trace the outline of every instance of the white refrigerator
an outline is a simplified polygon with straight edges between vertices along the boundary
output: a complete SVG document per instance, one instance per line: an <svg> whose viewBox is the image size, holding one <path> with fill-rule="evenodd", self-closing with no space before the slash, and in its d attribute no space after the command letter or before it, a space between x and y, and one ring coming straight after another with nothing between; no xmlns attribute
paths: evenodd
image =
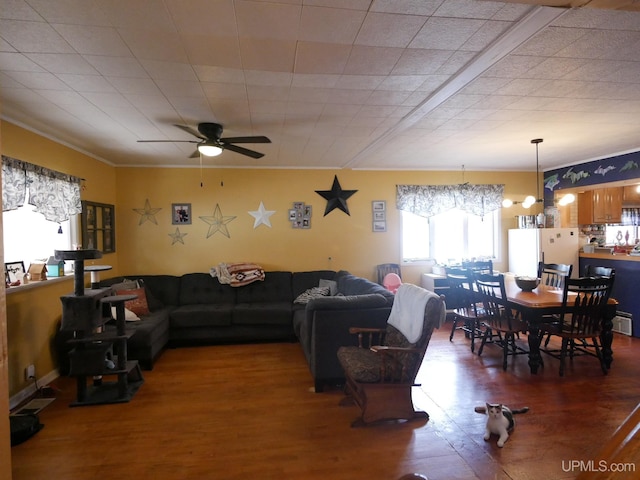
<svg viewBox="0 0 640 480"><path fill-rule="evenodd" d="M538 262L573 264L572 278L579 277L579 232L577 228L526 228L524 229L509 229L508 234L508 249L509 271L519 276L537 276Z"/></svg>

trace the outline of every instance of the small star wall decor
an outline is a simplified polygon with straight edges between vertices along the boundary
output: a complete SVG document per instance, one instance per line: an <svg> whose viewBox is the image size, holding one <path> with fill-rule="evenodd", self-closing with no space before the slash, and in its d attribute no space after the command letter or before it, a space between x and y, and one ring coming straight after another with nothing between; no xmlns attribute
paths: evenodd
<svg viewBox="0 0 640 480"><path fill-rule="evenodd" d="M325 216L332 211L337 208L341 210L348 215L350 215L347 203L347 199L357 192L357 190L343 190L336 175L334 178L333 184L331 190L321 191L315 191L320 195L327 200L324 216Z"/></svg>
<svg viewBox="0 0 640 480"><path fill-rule="evenodd" d="M141 225L147 221L149 221L157 225L157 221L155 216L162 208L152 208L148 199L146 199L144 208L132 209L141 216L139 221L139 225Z"/></svg>
<svg viewBox="0 0 640 480"><path fill-rule="evenodd" d="M260 202L260 205L257 211L248 211L249 214L254 217L254 229L263 224L271 228L271 225L269 217L275 213L275 211L270 211L265 209L263 202Z"/></svg>
<svg viewBox="0 0 640 480"><path fill-rule="evenodd" d="M180 243L184 244L184 236L188 235L186 234L188 233L181 233L178 227L176 229L174 233L169 233L168 235L173 238L172 239L172 245L179 242Z"/></svg>
<svg viewBox="0 0 640 480"><path fill-rule="evenodd" d="M230 238L230 234L228 230L227 224L234 220L237 216L223 216L219 204L216 204L215 210L213 216L200 216L199 218L206 223L210 225L207 234L206 238L208 238L214 234L220 232L228 238Z"/></svg>

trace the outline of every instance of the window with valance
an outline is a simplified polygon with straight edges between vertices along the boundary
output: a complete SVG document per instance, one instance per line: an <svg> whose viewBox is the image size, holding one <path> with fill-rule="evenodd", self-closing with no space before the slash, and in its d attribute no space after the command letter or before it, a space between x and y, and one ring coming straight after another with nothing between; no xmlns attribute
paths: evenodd
<svg viewBox="0 0 640 480"><path fill-rule="evenodd" d="M28 203L34 206L36 211L44 216L47 220L60 223L67 220L73 215L81 213L80 186L82 179L2 155L2 191L3 211L14 210L24 205L28 187L29 193Z"/></svg>
<svg viewBox="0 0 640 480"><path fill-rule="evenodd" d="M459 184L457 185L397 185L396 202L397 209L428 218L445 212L454 209L482 217L502 207L504 184Z"/></svg>

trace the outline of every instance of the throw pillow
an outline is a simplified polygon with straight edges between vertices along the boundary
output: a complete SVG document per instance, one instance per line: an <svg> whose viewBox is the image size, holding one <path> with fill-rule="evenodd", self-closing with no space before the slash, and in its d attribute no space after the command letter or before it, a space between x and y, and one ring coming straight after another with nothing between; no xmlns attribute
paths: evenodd
<svg viewBox="0 0 640 480"><path fill-rule="evenodd" d="M132 311L125 307L125 321L140 321L141 319ZM117 315L116 308L114 305L113 307L111 307L112 314L112 318L116 319Z"/></svg>
<svg viewBox="0 0 640 480"><path fill-rule="evenodd" d="M131 290L136 289L140 286L136 280L132 280L124 278L121 282L111 285L112 291L116 292L122 290Z"/></svg>
<svg viewBox="0 0 640 480"><path fill-rule="evenodd" d="M136 289L126 290L119 290L115 293L118 295L137 295L137 299L130 300L125 302L125 307L133 312L138 316L146 315L150 313L148 306L144 287Z"/></svg>
<svg viewBox="0 0 640 480"><path fill-rule="evenodd" d="M337 294L337 282L332 280L324 279L320 279L319 282L319 286L322 287L329 287L331 297Z"/></svg>
<svg viewBox="0 0 640 480"><path fill-rule="evenodd" d="M319 287L313 287L307 290L298 296L294 301L294 303L301 304L307 304L311 299L325 296L329 296L330 291L328 287L323 287L317 286Z"/></svg>

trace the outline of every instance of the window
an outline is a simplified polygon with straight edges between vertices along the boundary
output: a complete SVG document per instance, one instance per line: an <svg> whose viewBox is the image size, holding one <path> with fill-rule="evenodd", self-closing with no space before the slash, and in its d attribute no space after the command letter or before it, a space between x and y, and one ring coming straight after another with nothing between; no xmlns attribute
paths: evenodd
<svg viewBox="0 0 640 480"><path fill-rule="evenodd" d="M70 250L76 241L76 215L70 220L64 221L59 224L55 222L47 221L41 213L36 213L34 205L27 204L15 210L3 212L4 257L6 262L23 261L26 269L35 261L46 261L49 257L54 255L54 250ZM58 233L61 229L62 233Z"/></svg>
<svg viewBox="0 0 640 480"><path fill-rule="evenodd" d="M463 259L478 258L497 258L500 220L500 210L496 210L482 217L464 212L457 209L453 209L446 212L433 216L428 219L402 210L402 254L403 262L417 262L432 259L443 264L459 262Z"/></svg>

